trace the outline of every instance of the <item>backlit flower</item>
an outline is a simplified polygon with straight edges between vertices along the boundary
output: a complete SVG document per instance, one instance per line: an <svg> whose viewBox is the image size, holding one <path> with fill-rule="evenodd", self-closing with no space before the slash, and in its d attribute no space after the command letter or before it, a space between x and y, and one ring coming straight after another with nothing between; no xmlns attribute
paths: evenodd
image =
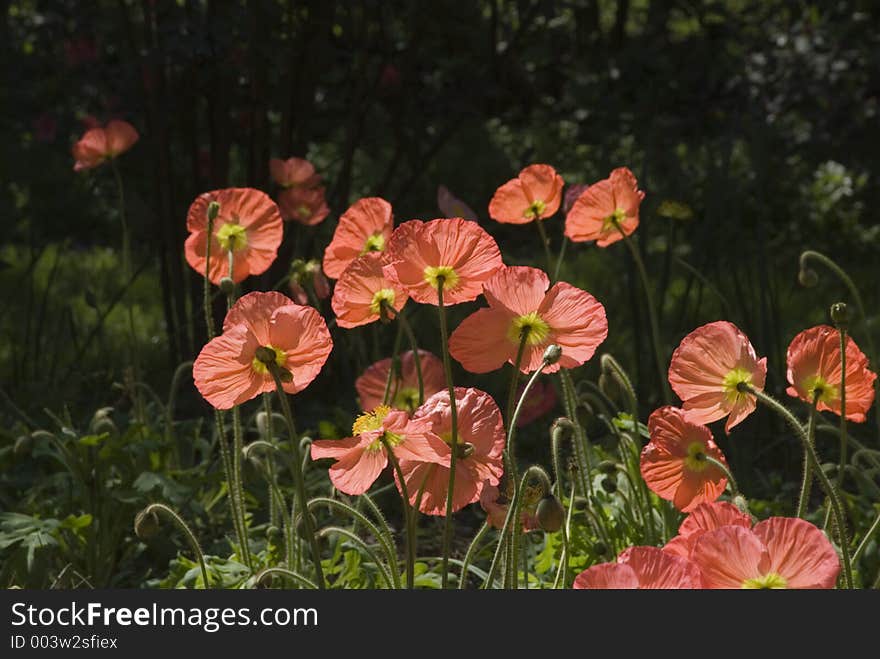
<svg viewBox="0 0 880 659"><path fill-rule="evenodd" d="M314 226L323 221L330 214L325 198L325 191L324 187L311 188L291 187L278 192L278 205L284 219L292 220L307 226Z"/></svg>
<svg viewBox="0 0 880 659"><path fill-rule="evenodd" d="M369 197L358 200L340 217L332 239L325 251L323 263L325 273L329 278L337 279L348 264L359 256L369 252L383 252L392 233L393 222L392 207L387 201L378 197Z"/></svg>
<svg viewBox="0 0 880 659"><path fill-rule="evenodd" d="M817 395L817 410L828 411L841 415L841 383L842 375L839 332L831 326L823 325L800 332L789 345L787 353L787 378L790 385L785 391L791 396L800 398L810 404ZM851 337L847 336L846 349L846 419L857 422L864 422L874 399L874 382L878 376L868 369L869 361Z"/></svg>
<svg viewBox="0 0 880 659"><path fill-rule="evenodd" d="M104 127L95 127L88 130L72 148L72 153L75 160L74 171L79 171L96 167L108 160L116 157L130 149L139 140L139 135L132 125L127 122L119 120L112 120Z"/></svg>
<svg viewBox="0 0 880 659"><path fill-rule="evenodd" d="M457 416L457 444L456 473L453 494L453 512L478 500L486 483L497 486L503 471L502 455L505 444L505 433L500 409L490 395L477 389L460 387L455 389ZM445 515L450 472L447 459L451 457L452 421L448 392L444 390L432 395L414 414L413 419L425 419L431 422L431 432L442 440L439 455L445 463L401 459L401 466L411 503L415 506L420 488L424 488L420 509L424 514Z"/></svg>
<svg viewBox="0 0 880 659"><path fill-rule="evenodd" d="M707 461L707 456L725 465L724 456L713 440L711 432L707 427L691 422L683 411L674 407L666 406L654 411L649 418L648 425L650 440L642 451L640 463L641 473L648 487L660 497L670 501L680 510L689 512L702 503L715 501L724 490L727 480L720 469Z"/></svg>
<svg viewBox="0 0 880 659"><path fill-rule="evenodd" d="M275 259L283 236L282 220L277 206L264 192L250 188L229 188L200 194L190 206L187 217L187 229L191 232L185 243L186 260L195 271L204 277L206 269L205 256L208 237L208 207L211 202L219 203L219 212L213 223L213 232L211 245L209 278L212 283L218 284L223 277L229 276L229 253L233 254L233 281L240 282L249 276L264 273Z"/></svg>
<svg viewBox="0 0 880 659"><path fill-rule="evenodd" d="M526 337L519 370L527 374L541 367L544 351L549 344L556 344L562 348L562 359L546 368L545 372L554 372L561 368L575 368L590 359L599 345L605 340L608 330L604 307L589 293L563 282L550 286L549 277L540 269L524 266L502 266L484 285L484 293L490 307L478 310L464 320L452 334L449 343L450 353L469 372L483 373L499 369L506 361L515 365L521 342Z"/></svg>
<svg viewBox="0 0 880 659"><path fill-rule="evenodd" d="M389 393L389 406L412 413L419 407L419 387L414 355L412 351L407 351L400 354L399 365L399 372L392 377ZM355 382L361 408L367 410L382 404L389 372L392 367L392 358L387 358L379 361L370 366ZM418 350L425 399L446 388L445 374L440 359L428 351Z"/></svg>
<svg viewBox="0 0 880 659"><path fill-rule="evenodd" d="M360 495L368 490L388 463L386 442L398 460L407 459L423 461L438 461L448 465L448 457L440 457L436 445L443 442L430 433L430 421L423 419L410 419L406 413L386 406L379 406L374 410L358 417L352 428L353 437L340 440L315 440L311 446L311 456L313 460L324 458L333 458L337 461L329 468L330 479L336 488L350 495Z"/></svg>
<svg viewBox="0 0 880 659"><path fill-rule="evenodd" d="M380 254L368 253L352 261L341 274L334 290L331 304L339 326L345 328L350 328L370 323L380 319L383 313L389 318L394 318L393 312L383 311L383 304L398 311L402 310L408 299L406 292L397 282L390 281L384 276L382 266L383 261Z"/></svg>
<svg viewBox="0 0 880 659"><path fill-rule="evenodd" d="M692 553L692 560L700 567L706 589L830 589L834 587L840 570L838 555L826 536L816 526L797 518L774 517L757 524L751 529L736 525L727 525L703 534L697 541Z"/></svg>
<svg viewBox="0 0 880 659"><path fill-rule="evenodd" d="M729 416L724 429L728 431L747 417L756 407L755 396L739 390L739 385L746 385L758 391L763 391L766 375L766 358L758 359L755 351L748 339L734 324L726 321L717 321L699 327L684 338L672 356L668 377L672 389L683 401L690 421L701 423L707 423Z"/></svg>
<svg viewBox="0 0 880 659"><path fill-rule="evenodd" d="M630 235L635 231L639 223L639 206L645 195L639 188L635 176L628 168L622 167L612 171L609 177L590 186L574 202L565 219L565 235L574 242L596 241L598 247L605 247L623 238L623 234Z"/></svg>
<svg viewBox="0 0 880 659"><path fill-rule="evenodd" d="M558 175L553 167L545 164L533 164L523 169L516 178L509 181L497 189L489 205L489 216L500 223L523 224L550 217L556 213L562 200L563 178Z"/></svg>
<svg viewBox="0 0 880 659"><path fill-rule="evenodd" d="M474 300L482 291L483 285L502 264L501 255L495 240L475 222L458 218L424 221L414 220L403 223L396 228L388 244L386 275L400 282L415 302L438 305L438 287L442 281L444 305L451 305Z"/></svg>
<svg viewBox="0 0 880 659"><path fill-rule="evenodd" d="M697 589L702 587L701 576L698 568L687 559L673 555L655 547L631 547L619 555L617 562L611 562L595 565L580 573L574 580L573 589Z"/></svg>
<svg viewBox="0 0 880 659"><path fill-rule="evenodd" d="M499 530L503 529L513 492L509 485L503 495L498 486L492 485L487 481L484 485L479 498L479 504L487 516L486 521L488 525ZM523 504L521 516L522 531L526 532L541 529L535 514L535 508L540 498L527 491L524 495L527 499Z"/></svg>
<svg viewBox="0 0 880 659"><path fill-rule="evenodd" d="M731 503L715 501L710 503L702 503L695 507L680 525L677 536L673 538L663 547L664 551L670 552L683 557L689 558L698 539L705 533L727 525L736 525L751 529L752 521L750 516L744 513Z"/></svg>
<svg viewBox="0 0 880 659"><path fill-rule="evenodd" d="M254 292L241 297L229 311L224 321L222 334L205 345L193 364L193 374L196 387L205 399L217 409L228 409L252 399L261 393L276 390L275 381L268 367L258 356L258 348L266 348L274 353L276 366L291 376L282 384L287 393L296 393L306 388L319 373L332 349L332 341L324 320L315 309L297 304L279 292Z"/></svg>
<svg viewBox="0 0 880 659"><path fill-rule="evenodd" d="M307 160L300 158L293 157L286 160L272 158L269 164L270 174L274 182L283 188L299 187L312 188L319 186L322 178L316 173L314 165Z"/></svg>

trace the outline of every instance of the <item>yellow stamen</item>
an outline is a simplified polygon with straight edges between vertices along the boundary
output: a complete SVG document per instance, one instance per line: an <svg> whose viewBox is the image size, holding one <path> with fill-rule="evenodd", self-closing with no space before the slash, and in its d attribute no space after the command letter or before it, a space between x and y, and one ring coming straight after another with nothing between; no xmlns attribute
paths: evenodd
<svg viewBox="0 0 880 659"><path fill-rule="evenodd" d="M626 218L626 213L623 209L617 208L611 215L604 219L602 230L605 231L609 231L616 230L618 225Z"/></svg>
<svg viewBox="0 0 880 659"><path fill-rule="evenodd" d="M545 202L541 200L536 200L524 211L523 216L528 219L535 219L541 217L546 208Z"/></svg>
<svg viewBox="0 0 880 659"><path fill-rule="evenodd" d="M385 244L385 236L381 233L375 233L368 237L360 254L362 255L371 252L380 252L384 250Z"/></svg>
<svg viewBox="0 0 880 659"><path fill-rule="evenodd" d="M510 325L507 335L511 342L518 345L522 339L524 332L526 337L526 343L529 345L535 345L540 344L546 340L551 330L550 326L535 312L534 312L514 318Z"/></svg>
<svg viewBox="0 0 880 659"><path fill-rule="evenodd" d="M280 367L284 367L287 360L287 354L282 350L271 345L262 346L275 352L275 363ZM252 369L257 373L268 376L269 372L267 365L255 356L252 361Z"/></svg>
<svg viewBox="0 0 880 659"><path fill-rule="evenodd" d="M432 288L437 289L439 281L442 279L444 291L454 289L457 285L459 280L459 276L451 266L429 266L424 269L424 279Z"/></svg>
<svg viewBox="0 0 880 659"><path fill-rule="evenodd" d="M367 412L357 417L352 427L352 431L353 435L359 435L365 432L382 429L382 423L385 417L391 412L391 408L386 405L379 405L370 412Z"/></svg>
<svg viewBox="0 0 880 659"><path fill-rule="evenodd" d="M215 235L222 249L226 251L239 251L245 249L248 244L247 230L239 224L231 222L223 225L218 229Z"/></svg>
<svg viewBox="0 0 880 659"><path fill-rule="evenodd" d="M743 581L741 588L744 589L787 589L787 580L782 576L777 573L771 572L763 576Z"/></svg>
<svg viewBox="0 0 880 659"><path fill-rule="evenodd" d="M382 308L383 302L392 307L393 307L395 300L395 293L393 289L385 288L374 293L370 306L371 313L375 314L379 314Z"/></svg>
<svg viewBox="0 0 880 659"><path fill-rule="evenodd" d="M418 389L413 387L403 387L398 391L393 400L393 406L398 409L406 410L412 413L418 406Z"/></svg>
<svg viewBox="0 0 880 659"><path fill-rule="evenodd" d="M740 403L748 398L748 393L739 391L738 385L743 384L752 385L752 373L744 368L735 368L727 373L722 382L722 386L727 400L732 404Z"/></svg>
<svg viewBox="0 0 880 659"><path fill-rule="evenodd" d="M693 472L701 472L710 466L706 459L705 446L699 442L692 442L687 448L687 455L684 460L686 467Z"/></svg>
<svg viewBox="0 0 880 659"><path fill-rule="evenodd" d="M811 401L818 393L818 400L827 404L829 404L839 398L839 388L829 383L820 375L815 375L807 378L803 381L802 386Z"/></svg>

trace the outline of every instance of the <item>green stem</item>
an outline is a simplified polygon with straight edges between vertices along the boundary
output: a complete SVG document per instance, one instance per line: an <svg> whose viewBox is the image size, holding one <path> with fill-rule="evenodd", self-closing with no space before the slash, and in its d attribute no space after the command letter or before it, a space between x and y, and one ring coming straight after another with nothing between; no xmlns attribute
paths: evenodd
<svg viewBox="0 0 880 659"><path fill-rule="evenodd" d="M443 297L444 283L443 276L437 278L438 306L443 364L450 403L451 421L452 425L450 443L451 447L450 460L449 480L447 492L444 529L442 547L442 564L441 587L446 590L448 583L449 550L453 532L452 513L458 446L457 408L449 354L447 321Z"/></svg>
<svg viewBox="0 0 880 659"><path fill-rule="evenodd" d="M160 503L155 503L144 508L140 515L155 515L156 512L162 512L172 520L186 538L199 564L202 575L205 590L210 587L210 583L203 552L196 537L189 527L178 513L168 506Z"/></svg>
<svg viewBox="0 0 880 659"><path fill-rule="evenodd" d="M388 311L394 314L399 323L399 327L402 328L408 339L412 351L418 384L419 398L419 406L424 402L424 384L421 363L417 341L414 333L404 313L385 303L383 303Z"/></svg>
<svg viewBox="0 0 880 659"><path fill-rule="evenodd" d="M568 582L569 535L575 494L575 482L572 478L571 487L566 517L561 529L563 542L563 548L561 553L559 566L557 572L553 585L554 589L565 586ZM557 481L557 492L561 495L558 491L559 489L559 481Z"/></svg>
<svg viewBox="0 0 880 659"><path fill-rule="evenodd" d="M796 515L798 518L805 519L807 511L813 478L811 460L810 461L809 451L805 449L804 453L803 476ZM807 442L814 447L815 437L816 417L817 403L821 392L815 392L811 404L807 429Z"/></svg>
<svg viewBox="0 0 880 659"><path fill-rule="evenodd" d="M179 444L174 440L173 433L173 420L177 395L184 373L192 368L193 361L189 360L182 363L176 368L171 381L168 399L165 408L165 441L166 445L173 445L173 450L176 461L176 466L180 469Z"/></svg>
<svg viewBox="0 0 880 659"><path fill-rule="evenodd" d="M403 335L403 326L399 324L395 339L393 346L391 360L383 394L383 404L388 405L392 397L391 387L396 375L395 369L399 362L398 358Z"/></svg>
<svg viewBox="0 0 880 659"><path fill-rule="evenodd" d="M840 348L841 370L840 397L841 410L840 413L840 459L837 477L837 486L842 489L847 461L848 446L846 408L846 358L847 328L838 326Z"/></svg>
<svg viewBox="0 0 880 659"><path fill-rule="evenodd" d="M508 396L506 410L507 432L509 435L511 428L511 424L516 398L516 388L519 381L522 360L529 333L528 329L524 329L521 333L520 340L514 365L508 392Z"/></svg>
<svg viewBox="0 0 880 659"><path fill-rule="evenodd" d="M247 550L243 549L247 544L247 538L246 533L241 524L242 514L240 513L241 507L235 482L233 459L226 438L221 412L215 408L214 412L215 424L215 430L218 439L227 487L227 495L229 500L230 512L237 541L242 554Z"/></svg>
<svg viewBox="0 0 880 659"><path fill-rule="evenodd" d="M323 589L325 585L323 572L321 563L320 550L314 528L312 516L308 508L307 497L302 469L302 459L299 446L299 437L294 422L291 407L281 381L278 366L273 361L267 366L274 379L277 395L288 430L292 455L292 475L294 479L295 491L301 513L304 533L310 544L317 582L320 589Z"/></svg>
<svg viewBox="0 0 880 659"><path fill-rule="evenodd" d="M115 159L111 159L111 166L115 179L117 188L120 218L122 231L122 268L124 281L130 278L131 261L130 252L130 240L129 231L125 209L124 188L121 176Z"/></svg>
<svg viewBox="0 0 880 659"><path fill-rule="evenodd" d="M555 282L559 280L561 266L564 260L567 244L568 246L568 238L563 235L561 243L560 251L556 262L556 266L554 270L552 282Z"/></svg>
<svg viewBox="0 0 880 659"><path fill-rule="evenodd" d="M383 517L380 523L382 527L376 525L362 513L343 502L325 497L315 497L308 502L309 510L321 505L325 506L335 512L340 512L351 516L353 520L352 531L355 532L357 524L362 524L379 542L387 559L392 566L397 560L396 547L390 534L385 530L386 524Z"/></svg>
<svg viewBox="0 0 880 659"><path fill-rule="evenodd" d="M263 570L254 578L254 584L260 584L265 577L275 575L285 576L296 582L300 585L310 589L315 589L319 588L316 584L305 577L291 570L278 567L271 567Z"/></svg>
<svg viewBox="0 0 880 659"><path fill-rule="evenodd" d="M704 455L704 460L709 464L721 471L727 480L733 496L737 496L740 492L739 491L738 485L729 467L724 463L708 455Z"/></svg>
<svg viewBox="0 0 880 659"><path fill-rule="evenodd" d="M842 503L836 488L830 481L822 468L815 450L801 424L795 416L784 406L771 396L761 391L757 391L746 383L741 383L738 387L739 391L754 395L757 399L780 415L795 431L798 437L802 442L818 478L831 503L834 518L837 529L838 541L842 558L845 588L849 589L853 587L852 565L849 552L849 543L846 537L846 520Z"/></svg>
<svg viewBox="0 0 880 659"><path fill-rule="evenodd" d="M203 291L203 310L205 318L207 337L209 341L215 337L215 330L211 303L210 288L211 284L210 279L210 257L211 245L213 241L213 228L214 220L209 216L207 222L207 235L205 253L205 273Z"/></svg>
<svg viewBox="0 0 880 659"><path fill-rule="evenodd" d="M414 512L410 507L409 496L403 472L387 438L383 434L381 441L387 453L388 460L392 465L399 482L403 504L405 526L406 544L406 580L407 588L414 589L414 570L416 551L416 540L413 522Z"/></svg>
<svg viewBox="0 0 880 659"><path fill-rule="evenodd" d="M879 512L871 526L865 534L852 556L852 563L856 565L865 551L872 536L880 527L880 514Z"/></svg>
<svg viewBox="0 0 880 659"><path fill-rule="evenodd" d="M481 541L488 531L490 527L488 522L484 522L479 529L469 546L462 562L459 584L459 589L465 589L467 582L467 574L468 568L474 556Z"/></svg>
<svg viewBox="0 0 880 659"><path fill-rule="evenodd" d="M619 222L615 220L615 224L629 250L637 268L644 290L648 308L652 345L658 376L658 385L662 393L662 400L668 404L670 399L660 340L657 313L645 266L638 249L631 238L620 227Z"/></svg>
<svg viewBox="0 0 880 659"><path fill-rule="evenodd" d="M243 533L242 557L245 563L249 568L253 568L247 532L246 509L242 473L243 431L241 421L240 406L236 405L232 409L233 427L232 470L233 481L231 485L235 490L235 495L239 503L238 513L240 517L239 521Z"/></svg>
<svg viewBox="0 0 880 659"><path fill-rule="evenodd" d="M278 486L277 477L274 459L274 451L272 451L268 457L266 463L266 475L269 482L269 523L273 526L278 526L279 520L279 511L273 492ZM273 426L271 402L271 398L269 393L262 394L263 407L263 411L266 418L266 425L263 438L265 442L274 448L273 439ZM283 515L283 506L280 513Z"/></svg>
<svg viewBox="0 0 880 659"><path fill-rule="evenodd" d="M556 272L559 268L555 268L547 234L542 220L536 217L534 221L537 227L542 245L544 250L547 263L547 273Z"/></svg>

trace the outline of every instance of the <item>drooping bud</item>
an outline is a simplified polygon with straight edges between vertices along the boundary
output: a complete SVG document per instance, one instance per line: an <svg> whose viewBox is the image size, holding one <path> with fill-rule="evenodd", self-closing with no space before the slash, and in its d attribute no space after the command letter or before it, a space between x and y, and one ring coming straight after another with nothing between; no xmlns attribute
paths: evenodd
<svg viewBox="0 0 880 659"><path fill-rule="evenodd" d="M537 521L542 530L552 533L561 529L564 522L565 514L565 510L557 498L554 495L550 494L541 499L537 505L535 513Z"/></svg>
<svg viewBox="0 0 880 659"><path fill-rule="evenodd" d="M574 425L570 419L566 417L558 417L552 424L550 429L551 435L555 441L560 442L569 440L572 436L575 430Z"/></svg>
<svg viewBox="0 0 880 659"><path fill-rule="evenodd" d="M556 344L548 345L543 354L543 359L546 364L551 365L559 361L562 355L562 348Z"/></svg>
<svg viewBox="0 0 880 659"><path fill-rule="evenodd" d="M614 474L618 468L616 463L610 460L602 460L598 466L598 470L602 473L609 475Z"/></svg>
<svg viewBox="0 0 880 659"><path fill-rule="evenodd" d="M810 288L814 287L818 284L819 278L815 270L808 268L803 268L799 271L798 278L799 282L803 287Z"/></svg>
<svg viewBox="0 0 880 659"><path fill-rule="evenodd" d="M215 220L219 214L220 208L220 204L216 200L209 203L207 209L207 216L209 221Z"/></svg>
<svg viewBox="0 0 880 659"><path fill-rule="evenodd" d="M600 483L603 490L610 494L612 494L616 492L618 488L616 479L609 476L605 476Z"/></svg>
<svg viewBox="0 0 880 659"><path fill-rule="evenodd" d="M29 435L20 435L15 441L13 451L15 456L22 457L29 454L33 445L33 438Z"/></svg>
<svg viewBox="0 0 880 659"><path fill-rule="evenodd" d="M141 511L136 515L134 523L134 531L138 538L145 541L155 536L158 532L160 528L159 520L155 513L146 509Z"/></svg>
<svg viewBox="0 0 880 659"><path fill-rule="evenodd" d="M221 292L225 295L230 295L234 292L235 286L234 281L230 277L226 276L226 277L221 278L219 285Z"/></svg>
<svg viewBox="0 0 880 659"><path fill-rule="evenodd" d="M280 539L282 534L280 529L274 525L269 525L266 530L266 538L272 542L276 542Z"/></svg>
<svg viewBox="0 0 880 659"><path fill-rule="evenodd" d="M846 303L839 302L832 305L830 309L830 316L835 325L839 329L847 329L850 319L850 314Z"/></svg>

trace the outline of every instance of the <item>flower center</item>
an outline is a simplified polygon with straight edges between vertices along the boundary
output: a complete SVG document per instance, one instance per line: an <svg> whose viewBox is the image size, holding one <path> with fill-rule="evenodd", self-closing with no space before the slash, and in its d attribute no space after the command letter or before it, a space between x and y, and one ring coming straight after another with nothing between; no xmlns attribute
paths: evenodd
<svg viewBox="0 0 880 659"><path fill-rule="evenodd" d="M540 344L546 340L550 332L550 327L535 311L531 313L514 318L508 330L508 339L518 345L524 336L528 345L535 345Z"/></svg>
<svg viewBox="0 0 880 659"><path fill-rule="evenodd" d="M802 385L811 400L818 395L818 400L828 404L839 398L839 391L838 387L827 382L827 380L820 375L815 375L809 377L804 380Z"/></svg>
<svg viewBox="0 0 880 659"><path fill-rule="evenodd" d="M524 211L523 216L528 219L535 219L541 217L546 208L545 202L541 200L536 200L531 203L531 205Z"/></svg>
<svg viewBox="0 0 880 659"><path fill-rule="evenodd" d="M616 230L618 226L626 217L626 213L623 209L617 208L612 214L604 219L602 230L605 231L609 231Z"/></svg>
<svg viewBox="0 0 880 659"><path fill-rule="evenodd" d="M787 589L787 580L782 576L777 573L771 572L763 576L743 581L741 588L744 589Z"/></svg>
<svg viewBox="0 0 880 659"><path fill-rule="evenodd" d="M274 354L274 362L280 367L284 367L287 360L287 355L284 351L271 345L262 346L262 347L272 351ZM255 356L252 361L252 367L253 371L261 375L268 375L269 371L267 365L261 360Z"/></svg>
<svg viewBox="0 0 880 659"><path fill-rule="evenodd" d="M230 222L221 226L217 231L215 235L222 249L226 251L239 251L244 249L248 246L248 241L246 229L236 222Z"/></svg>
<svg viewBox="0 0 880 659"><path fill-rule="evenodd" d="M383 252L385 245L385 236L381 233L375 233L368 237L360 254L362 255L371 252Z"/></svg>
<svg viewBox="0 0 880 659"><path fill-rule="evenodd" d="M296 208L298 217L304 219L308 219L311 215L311 208L305 204L301 204Z"/></svg>
<svg viewBox="0 0 880 659"><path fill-rule="evenodd" d="M384 303L392 307L394 306L395 298L395 293L393 289L385 288L374 293L370 306L371 313L375 314L379 314Z"/></svg>
<svg viewBox="0 0 880 659"><path fill-rule="evenodd" d="M413 387L403 387L398 391L393 400L393 404L395 408L402 409L412 412L419 406L419 398L418 389Z"/></svg>
<svg viewBox="0 0 880 659"><path fill-rule="evenodd" d="M381 429L385 417L391 412L391 408L386 405L379 405L370 412L367 412L357 417L352 427L352 431L353 435L359 435L365 432L377 430Z"/></svg>
<svg viewBox="0 0 880 659"><path fill-rule="evenodd" d="M726 399L733 405L746 399L748 394L739 390L738 386L741 384L751 385L752 381L752 373L746 369L738 367L728 372L726 376L723 378L722 385Z"/></svg>
<svg viewBox="0 0 880 659"><path fill-rule="evenodd" d="M692 442L687 448L687 454L684 459L685 465L690 471L697 472L701 472L710 466L706 459L705 446L699 442Z"/></svg>
<svg viewBox="0 0 880 659"><path fill-rule="evenodd" d="M459 277L452 266L429 266L424 269L424 279L433 289L437 289L442 280L443 291L453 289L458 285Z"/></svg>

